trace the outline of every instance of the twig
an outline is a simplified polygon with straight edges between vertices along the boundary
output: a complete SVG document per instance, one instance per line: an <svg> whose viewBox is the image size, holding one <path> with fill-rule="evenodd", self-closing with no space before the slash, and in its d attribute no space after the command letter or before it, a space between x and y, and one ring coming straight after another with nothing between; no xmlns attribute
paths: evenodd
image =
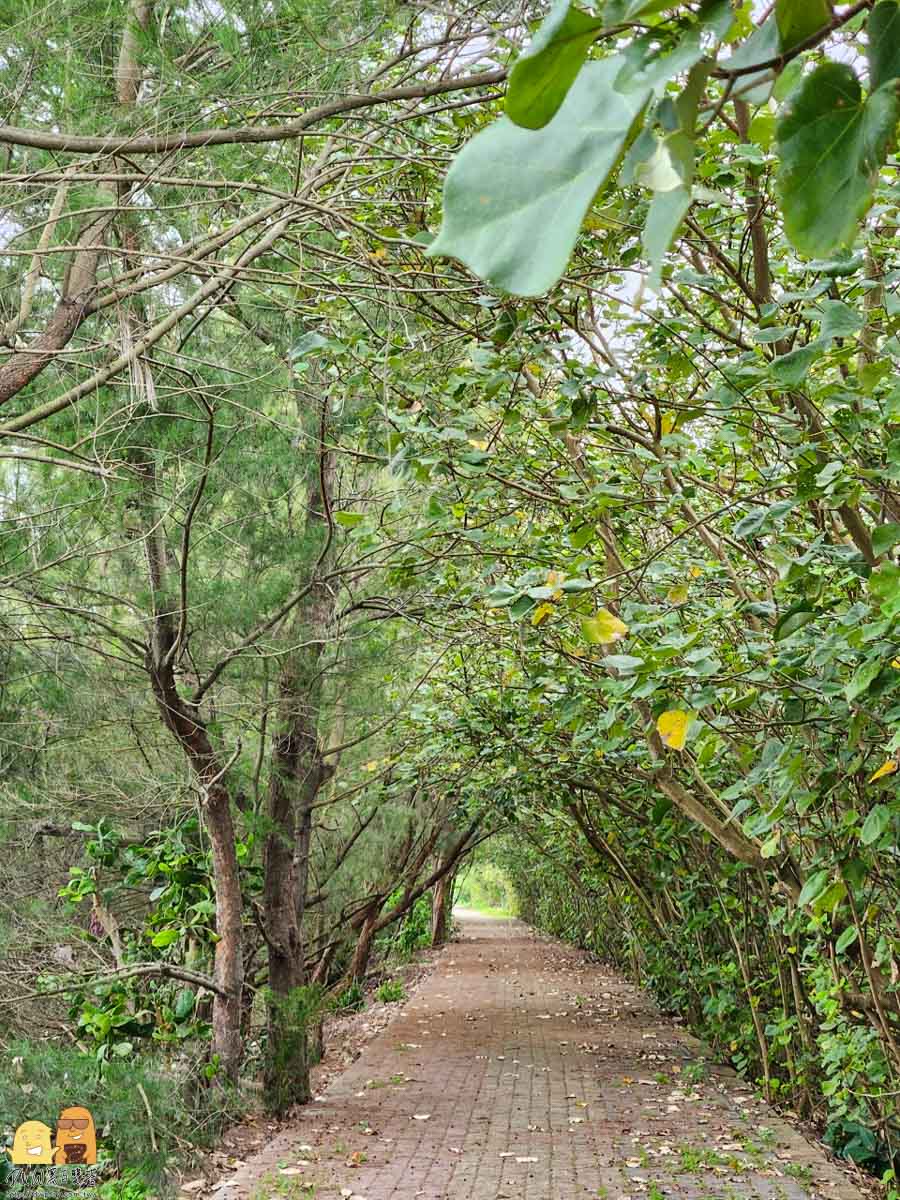
<svg viewBox="0 0 900 1200"><path fill-rule="evenodd" d="M137 1081L136 1086L143 1101L148 1118L148 1126L152 1148L154 1153L158 1153L158 1147L153 1126L153 1116L147 1095L141 1083Z"/></svg>
<svg viewBox="0 0 900 1200"><path fill-rule="evenodd" d="M217 994L225 996L229 993L211 978L201 974L173 964L159 963L136 964L99 976L84 977L65 985L50 989L36 991L7 998L0 998L0 1007L13 1006L25 1000L63 994L105 982L114 982L135 977L156 975L165 978L178 979L207 989Z"/></svg>

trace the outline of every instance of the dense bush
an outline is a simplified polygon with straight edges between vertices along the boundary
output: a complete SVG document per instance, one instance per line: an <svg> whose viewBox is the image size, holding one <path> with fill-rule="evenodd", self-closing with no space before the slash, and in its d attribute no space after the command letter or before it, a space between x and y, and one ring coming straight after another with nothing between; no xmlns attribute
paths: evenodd
<svg viewBox="0 0 900 1200"><path fill-rule="evenodd" d="M141 1187L156 1189L164 1182L167 1170L191 1148L209 1144L220 1126L186 1103L188 1064L177 1067L165 1059L145 1057L140 1063L110 1060L99 1065L94 1056L47 1042L21 1041L10 1043L4 1052L4 1070L0 1072L0 1110L4 1117L3 1136L9 1146L16 1126L26 1120L41 1120L52 1128L61 1109L74 1104L90 1109L96 1125L99 1163L105 1164L114 1190L123 1177L134 1181L133 1191Z"/></svg>

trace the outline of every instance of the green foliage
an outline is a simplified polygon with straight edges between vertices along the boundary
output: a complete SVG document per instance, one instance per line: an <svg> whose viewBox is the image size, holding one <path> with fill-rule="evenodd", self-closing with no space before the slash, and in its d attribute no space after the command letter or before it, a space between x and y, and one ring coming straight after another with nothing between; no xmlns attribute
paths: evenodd
<svg viewBox="0 0 900 1200"><path fill-rule="evenodd" d="M831 14L826 0L777 0L775 7L775 15L781 50L788 51L813 36L828 24Z"/></svg>
<svg viewBox="0 0 900 1200"><path fill-rule="evenodd" d="M542 128L555 115L580 71L598 31L603 28L604 22L572 6L568 0L557 0L531 44L518 58L510 74L505 107L507 114L516 125L531 129Z"/></svg>
<svg viewBox="0 0 900 1200"><path fill-rule="evenodd" d="M456 897L460 905L482 911L515 915L516 903L515 892L511 881L503 868L485 856L479 858L464 871L457 886ZM490 846L485 853L490 855Z"/></svg>
<svg viewBox="0 0 900 1200"><path fill-rule="evenodd" d="M332 1004L334 1011L340 1013L352 1013L361 1011L365 1006L365 990L360 980L354 979L344 990L334 997Z"/></svg>
<svg viewBox="0 0 900 1200"><path fill-rule="evenodd" d="M75 904L98 897L100 869L120 871L118 883L102 890L105 902L136 887L148 888L151 905L144 930L127 938L123 965L170 957L159 952L177 953L176 944L189 939L193 946L195 963L202 952L199 947L212 944L214 907L208 861L197 856L198 821L193 817L180 824L153 833L139 848L124 846L122 836L104 817L94 826L75 821L73 828L93 835L85 841L85 854L93 866L69 868L69 881L59 892L60 897ZM70 1015L77 1019L77 1028L94 1041L98 1060L128 1057L143 1038L166 1043L206 1038L210 1023L197 1015L195 991L177 983L138 979L100 983L91 988L74 992Z"/></svg>
<svg viewBox="0 0 900 1200"><path fill-rule="evenodd" d="M174 1154L182 1152L185 1142L206 1145L214 1133L185 1103L184 1079L172 1070L171 1064L150 1059L140 1064L111 1061L99 1067L91 1055L45 1042L15 1041L6 1047L4 1060L14 1066L0 1074L0 1105L10 1136L20 1122L37 1118L52 1126L61 1109L75 1103L90 1110L96 1123L100 1158L120 1177L108 1185L113 1188L112 1200L141 1200L145 1190L157 1191ZM150 1122L139 1087L144 1090L152 1115L152 1137Z"/></svg>
<svg viewBox="0 0 900 1200"><path fill-rule="evenodd" d="M900 5L894 0L879 0L872 9L868 22L867 52L869 63L869 80L870 90L874 93L883 85L900 77Z"/></svg>
<svg viewBox="0 0 900 1200"><path fill-rule="evenodd" d="M662 260L699 191L693 187L693 158L712 146L709 120L698 135L694 125L700 99L713 88L707 107L724 104L721 77L749 104L766 101L778 71L776 90L783 100L798 77L794 56L817 45L833 28L826 0L779 0L772 15L722 62L713 54L704 62L703 34L726 46L747 30L728 4L706 3L687 31L682 13L670 18L646 5L608 5L600 19L559 0L511 71L505 118L478 134L458 155L446 179L442 231L428 253L454 255L488 282L520 295L541 295L562 276L591 201L615 177L623 149L633 141L617 184L644 183L654 194L644 216L643 250L651 265L650 286L659 290ZM874 176L884 163L900 112L893 82L900 71L900 27L895 0L882 0L869 16L870 95L864 99L856 72L843 62L827 61L805 77L783 107L778 133L780 196L788 236L800 253L822 258L850 242L872 201ZM586 62L594 41L634 22L634 39L617 54ZM638 17L648 9L653 32L639 34Z"/></svg>
<svg viewBox="0 0 900 1200"><path fill-rule="evenodd" d="M800 89L793 95L777 130L781 163L779 193L785 211L786 231L797 249L811 257L822 257L852 241L860 219L871 205L874 174L884 157L900 112L895 88L890 82L864 99L856 74L846 64L826 63L804 79Z"/></svg>
<svg viewBox="0 0 900 1200"><path fill-rule="evenodd" d="M874 1174L882 1175L890 1166L889 1150L884 1142L875 1132L854 1120L840 1119L829 1124L824 1136L824 1141L841 1157L846 1158Z"/></svg>
<svg viewBox="0 0 900 1200"><path fill-rule="evenodd" d="M553 119L538 131L524 131L504 117L474 138L457 157L445 183L445 218L439 238L427 249L428 256L452 254L484 278L516 295L541 295L561 276L582 222L593 197L619 161L636 118L647 98L644 89L622 95L612 87L625 62L615 58L585 65Z"/></svg>
<svg viewBox="0 0 900 1200"><path fill-rule="evenodd" d="M324 988L318 984L307 984L293 988L284 994L277 994L270 988L264 989L263 994L269 1016L268 1029L264 1049L265 1077L265 1100L268 1110L274 1113L284 1112L294 1103L309 1100L308 1066L310 1053L309 1036L315 1024L321 1017L325 1009L326 995Z"/></svg>
<svg viewBox="0 0 900 1200"><path fill-rule="evenodd" d="M144 1179L137 1172L127 1172L120 1178L106 1181L99 1186L98 1193L102 1200L142 1200L151 1194Z"/></svg>
<svg viewBox="0 0 900 1200"><path fill-rule="evenodd" d="M385 980L378 987L375 992L375 999L382 1003L397 1003L407 1000L407 994L402 980Z"/></svg>
<svg viewBox="0 0 900 1200"><path fill-rule="evenodd" d="M426 947L430 944L431 922L431 907L430 898L427 894L418 898L401 922L392 939L393 949L402 958L409 958L416 950Z"/></svg>
<svg viewBox="0 0 900 1200"><path fill-rule="evenodd" d="M266 986L265 874L313 800L302 945L330 987L346 976L365 912L404 916L379 934L375 953L403 957L428 937L428 897L400 911L465 829L507 835L463 885L627 969L773 1099L867 1132L898 1121L896 1036L885 1031L896 1005L900 743L900 411L894 136L899 28L892 0L858 13L783 0L757 29L750 4L609 0L597 17L558 2L511 74L506 115L482 87L436 100L432 91L501 36L517 52L531 10L510 26L507 5L469 6L440 47L434 16L371 2L250 5L224 0L213 15L174 8L138 39L144 101L118 103L114 70L122 43L103 5L24 6L0 35L0 79L22 127L105 134L253 126L253 140L171 150L128 191L145 157L14 148L1 188L11 236L0 260L4 370L52 321L88 222L104 213L95 305L62 349L8 407L12 419L34 418L42 441L6 438L0 691L5 945L38 984L86 980L79 992L4 1009L4 1021L36 1031L68 1018L94 1072L145 1071L163 1042L188 1048L218 1085L228 1065L206 1050L210 997L170 980L101 980L119 960L181 966L208 977L219 948L209 818L227 813L235 828L216 848L231 855L250 985ZM283 1083L303 1072L315 999L302 991L270 1006L271 1045L252 1007L247 1038ZM439 215L438 167L463 144L448 180L438 254L446 251L529 302L493 295L463 270L421 255ZM319 94L361 104L374 87L379 106L315 120L298 140L279 132ZM104 368L154 329L158 339L112 375ZM363 1003L358 986L337 1004Z"/></svg>

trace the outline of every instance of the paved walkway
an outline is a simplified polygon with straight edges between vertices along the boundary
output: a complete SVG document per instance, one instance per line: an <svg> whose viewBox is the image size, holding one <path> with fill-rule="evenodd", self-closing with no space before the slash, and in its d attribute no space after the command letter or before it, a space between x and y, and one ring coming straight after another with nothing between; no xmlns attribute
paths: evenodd
<svg viewBox="0 0 900 1200"><path fill-rule="evenodd" d="M521 923L463 915L461 940L445 948L433 973L348 1070L257 1158L251 1176L244 1170L216 1194L229 1199L274 1197L370 1200L651 1200L759 1197L763 1200L859 1200L860 1195L840 1169L762 1102L728 1070L702 1063L699 1044L661 1017L646 997L611 972L586 963L580 953L530 933Z"/></svg>

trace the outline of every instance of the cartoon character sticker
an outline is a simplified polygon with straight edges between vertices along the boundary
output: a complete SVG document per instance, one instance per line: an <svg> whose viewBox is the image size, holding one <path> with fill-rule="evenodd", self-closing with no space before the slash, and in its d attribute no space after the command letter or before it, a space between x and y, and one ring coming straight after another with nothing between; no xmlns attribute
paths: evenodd
<svg viewBox="0 0 900 1200"><path fill-rule="evenodd" d="M87 1109L80 1107L69 1107L62 1110L57 1123L56 1138L56 1149L54 1161L57 1165L82 1164L95 1164L97 1160L96 1134L92 1117Z"/></svg>
<svg viewBox="0 0 900 1200"><path fill-rule="evenodd" d="M39 1121L29 1120L19 1125L15 1132L11 1155L12 1162L17 1165L49 1165L54 1162L52 1142L52 1132L48 1126Z"/></svg>

